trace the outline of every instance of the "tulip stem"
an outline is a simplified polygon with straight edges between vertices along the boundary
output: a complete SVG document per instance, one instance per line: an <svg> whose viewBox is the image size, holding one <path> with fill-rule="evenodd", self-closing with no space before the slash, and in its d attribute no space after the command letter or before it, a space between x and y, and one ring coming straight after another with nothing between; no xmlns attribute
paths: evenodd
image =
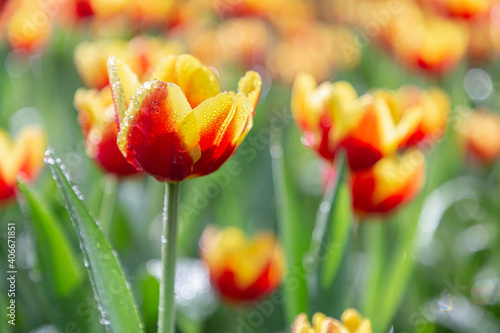
<svg viewBox="0 0 500 333"><path fill-rule="evenodd" d="M163 232L161 240L162 245L161 250L161 277L160 284L159 307L158 333L175 333L175 313L174 290L176 259L177 236L178 214L180 187L180 183L174 183L166 182L165 202L163 216Z"/></svg>

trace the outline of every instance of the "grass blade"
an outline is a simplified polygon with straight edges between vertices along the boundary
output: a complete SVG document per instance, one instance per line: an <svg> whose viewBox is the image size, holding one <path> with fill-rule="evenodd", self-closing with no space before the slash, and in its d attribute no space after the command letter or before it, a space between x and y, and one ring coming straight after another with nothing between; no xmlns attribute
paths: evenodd
<svg viewBox="0 0 500 333"><path fill-rule="evenodd" d="M349 237L349 233L352 219L350 195L350 191L346 179L346 174L347 168L345 164L345 155L341 154L337 159L337 171L334 178L329 181L328 187L320 204L318 211L310 247L306 258L306 262L308 275L309 291L312 296L316 300L315 304L319 305L331 303L332 286L333 286L340 266L342 262Z"/></svg>
<svg viewBox="0 0 500 333"><path fill-rule="evenodd" d="M102 317L101 321L106 327L108 331L117 332L143 332L143 325L139 316L135 302L115 251L110 246L96 222L84 206L76 192L77 188L71 185L60 160L51 151L47 151L45 160L49 165L55 180L62 194L77 233L84 256L94 291Z"/></svg>
<svg viewBox="0 0 500 333"><path fill-rule="evenodd" d="M37 252L41 267L41 271L45 274L44 279L53 293L61 297L66 297L76 289L80 287L83 279L81 263L77 258L76 254L70 242L56 219L45 204L39 197L29 186L22 181L19 181L19 188L25 200L25 207L30 214L36 238Z"/></svg>
<svg viewBox="0 0 500 333"><path fill-rule="evenodd" d="M278 222L278 232L281 243L284 249L287 265L287 272L282 286L286 301L284 306L286 325L290 325L298 314L302 312L308 313L309 305L306 278L302 263L302 259L305 251L298 244L303 243L304 235L304 231L303 222L300 218L299 208L300 204L295 192L292 188L291 182L287 181L288 176L285 164L281 142L282 138L274 136L271 148L274 188L276 201Z"/></svg>

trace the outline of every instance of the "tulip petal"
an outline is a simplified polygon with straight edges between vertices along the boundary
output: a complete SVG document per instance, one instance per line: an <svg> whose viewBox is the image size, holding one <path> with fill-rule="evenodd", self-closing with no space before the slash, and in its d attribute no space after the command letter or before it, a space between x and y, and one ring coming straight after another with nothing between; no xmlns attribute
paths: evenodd
<svg viewBox="0 0 500 333"><path fill-rule="evenodd" d="M220 91L218 78L212 70L204 65L197 59L190 55L185 54L179 56L171 55L162 59L153 72L150 78L151 80L156 79L161 81L174 83L178 85L184 93L192 108L194 108L207 99L216 96Z"/></svg>
<svg viewBox="0 0 500 333"><path fill-rule="evenodd" d="M375 163L383 156L393 153L397 147L397 134L395 125L389 108L386 102L380 98L374 98L370 95L366 95L361 101L360 114L357 123L351 124L344 129L346 135L340 140L339 147L346 149L349 165L352 170L362 170L370 167ZM345 126L339 126L339 131Z"/></svg>
<svg viewBox="0 0 500 333"><path fill-rule="evenodd" d="M411 136L416 132L423 117L423 111L422 107L417 105L417 106L409 108L405 111L401 119L397 125L396 132L397 130L397 136L398 146L400 146L408 141Z"/></svg>
<svg viewBox="0 0 500 333"><path fill-rule="evenodd" d="M194 167L193 173L200 176L210 173L218 169L234 152L237 147L242 141L248 132L251 126L253 109L249 101L243 94L239 93L235 95L227 92L218 95L205 101L193 110L196 116L200 130L200 145L202 154L201 158L197 161Z"/></svg>
<svg viewBox="0 0 500 333"><path fill-rule="evenodd" d="M400 157L388 157L384 158L374 165L372 169L360 172L353 172L352 177L353 208L359 213L386 213L398 206L412 199L422 187L425 176L425 156L417 149L407 151Z"/></svg>
<svg viewBox="0 0 500 333"><path fill-rule="evenodd" d="M16 139L13 141L7 132L0 130L0 156L7 156L10 158L5 158L0 165L0 178L3 178L7 184L16 183L16 179L19 172L24 173L27 179L33 178L40 168L43 160L43 154L46 148L46 137L45 133L41 127L36 125L30 125L24 127L18 134Z"/></svg>
<svg viewBox="0 0 500 333"><path fill-rule="evenodd" d="M118 137L118 146L127 159L131 163L138 169L143 170L152 175L161 181L181 181L191 174L193 165L200 156L197 133L197 121L187 100L179 87L175 84L158 81L146 82L132 98L130 105L123 120Z"/></svg>
<svg viewBox="0 0 500 333"><path fill-rule="evenodd" d="M119 126L125 116L125 113L128 107L130 99L136 91L140 84L138 77L125 62L113 56L110 56L107 63L108 73L110 83L116 112L117 122Z"/></svg>
<svg viewBox="0 0 500 333"><path fill-rule="evenodd" d="M255 108L258 102L260 95L262 86L262 82L260 74L256 72L252 71L248 71L238 82L238 91L246 96L249 100L251 105Z"/></svg>
<svg viewBox="0 0 500 333"><path fill-rule="evenodd" d="M292 93L291 109L294 117L301 128L306 131L314 131L318 126L321 115L321 110L311 107L311 96L317 86L317 83L315 79L312 75L304 73L299 73L295 80Z"/></svg>

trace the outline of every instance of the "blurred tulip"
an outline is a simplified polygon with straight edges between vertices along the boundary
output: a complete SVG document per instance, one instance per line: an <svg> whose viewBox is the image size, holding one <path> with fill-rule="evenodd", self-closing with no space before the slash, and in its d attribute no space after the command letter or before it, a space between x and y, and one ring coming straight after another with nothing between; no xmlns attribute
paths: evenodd
<svg viewBox="0 0 500 333"><path fill-rule="evenodd" d="M491 163L500 157L500 115L484 108L477 111L467 113L457 124L457 131L462 142L465 150L468 155L473 157L484 163Z"/></svg>
<svg viewBox="0 0 500 333"><path fill-rule="evenodd" d="M464 25L442 18L435 16L428 16L423 13L412 17L399 16L395 21L391 28L390 45L397 59L410 68L420 69L433 74L442 74L456 66L465 54L469 44L469 32Z"/></svg>
<svg viewBox="0 0 500 333"><path fill-rule="evenodd" d="M114 174L118 176L127 176L139 173L134 166L128 163L119 150L116 142L118 131L116 124L111 90L108 86L99 91L92 89L89 90L81 88L76 92L74 100L75 106L78 111L78 119L84 136L87 155L96 161L99 166L103 168L106 172Z"/></svg>
<svg viewBox="0 0 500 333"><path fill-rule="evenodd" d="M351 45L355 45L355 35L348 29L341 26L322 24L311 24L303 27L289 36L287 36L268 51L266 61L267 67L273 77L282 81L287 84L292 85L297 74L301 72L308 72L319 80L325 80L331 77L334 70L341 68L352 68L356 67L360 60L361 52L360 48L349 49L349 52L344 52L337 46L346 44Z"/></svg>
<svg viewBox="0 0 500 333"><path fill-rule="evenodd" d="M96 16L106 17L110 17L117 14L124 12L131 1L127 0L89 0L92 10Z"/></svg>
<svg viewBox="0 0 500 333"><path fill-rule="evenodd" d="M94 13L89 0L67 0L61 4L61 11L59 19L59 23L64 27L62 28L68 28L72 27L76 24L89 21L93 17Z"/></svg>
<svg viewBox="0 0 500 333"><path fill-rule="evenodd" d="M84 84L89 88L101 89L109 84L106 63L109 56L113 55L122 59L138 74L141 79L145 79L148 74L148 70L158 63L162 58L172 54L178 54L182 52L181 46L174 42L169 42L159 38L154 38L142 36L138 36L128 42L119 39L103 40L92 42L83 42L79 44L75 50L74 57L74 61L79 74Z"/></svg>
<svg viewBox="0 0 500 333"><path fill-rule="evenodd" d="M260 232L252 238L247 238L243 231L234 227L230 227L220 230L210 225L205 230L200 240L200 256L209 268L212 284L224 300L231 302L246 302L255 300L265 296L277 288L284 274L285 259L281 247L273 234L268 232Z"/></svg>
<svg viewBox="0 0 500 333"><path fill-rule="evenodd" d="M348 309L341 315L341 321L328 317L322 313L315 313L312 319L312 326L308 319L305 313L299 314L292 325L292 333L372 333L371 321L366 318L362 318L360 314L354 309Z"/></svg>
<svg viewBox="0 0 500 333"><path fill-rule="evenodd" d="M337 82L335 83L325 82L318 86L316 81L312 75L301 73L296 77L292 93L291 108L296 122L303 132L303 143L308 146L314 149L324 158L333 162L337 147L336 142L330 141L330 133L332 129L334 112L332 108L340 108L345 109L354 104L358 96L353 87L348 82Z"/></svg>
<svg viewBox="0 0 500 333"><path fill-rule="evenodd" d="M467 19L476 18L485 14L490 10L493 5L494 1L492 0L432 0L431 3L440 11L451 16L456 17L463 18Z"/></svg>
<svg viewBox="0 0 500 333"><path fill-rule="evenodd" d="M287 20L295 20L303 22L303 21L313 17L315 10L314 2L299 0L270 0L266 1L254 0L219 0L215 1L212 1L213 8L219 16L225 17L230 16L257 16L268 19L272 21Z"/></svg>
<svg viewBox="0 0 500 333"><path fill-rule="evenodd" d="M15 140L10 137L8 133L0 129L0 156L2 156L0 163L0 204L5 201L14 197L17 186L17 177L20 176L27 181L32 181L39 173L43 164L44 151L46 150L46 133L38 126L31 125L25 127L20 131Z"/></svg>
<svg viewBox="0 0 500 333"><path fill-rule="evenodd" d="M428 140L436 141L442 136L446 128L450 111L450 102L446 93L438 87L434 87L424 90L415 86L408 85L402 87L396 92L395 97L394 104L391 111L395 117L399 118L406 112L412 111L416 110L421 113L420 120L413 132L409 133L408 138L400 143L398 147L410 146L427 143Z"/></svg>
<svg viewBox="0 0 500 333"><path fill-rule="evenodd" d="M351 187L353 208L359 215L363 215L375 213L388 213L397 207L413 199L418 193L424 184L425 174L425 156L418 150L410 150L405 152L400 156L395 156L385 157L376 163L371 169L363 171L351 173Z"/></svg>
<svg viewBox="0 0 500 333"><path fill-rule="evenodd" d="M206 29L200 33L200 29L194 29L187 39L191 53L197 57L205 63L216 66L220 66L230 64L234 64L244 67L251 67L264 62L266 52L271 43L270 33L267 27L263 21L255 19L239 18L233 18L225 21L215 28Z"/></svg>
<svg viewBox="0 0 500 333"><path fill-rule="evenodd" d="M59 4L51 2L47 0L19 0L17 1L9 1L1 13L0 23L6 24L6 35L12 49L23 49L29 52L34 52L43 48L48 42L52 32L54 23L56 20L59 10Z"/></svg>
<svg viewBox="0 0 500 333"><path fill-rule="evenodd" d="M142 0L140 1L129 1L127 10L132 22L134 22L142 28L149 26L168 26L169 20L171 16L176 0Z"/></svg>
<svg viewBox="0 0 500 333"><path fill-rule="evenodd" d="M490 19L485 19L472 22L471 21L469 25L471 38L470 39L469 52L469 56L470 60L479 62L483 62L490 60L493 55L495 48L495 38L492 34L492 28L493 24Z"/></svg>
<svg viewBox="0 0 500 333"><path fill-rule="evenodd" d="M329 83L325 82L318 86L315 79L311 75L305 74L299 74L296 78L292 94L292 112L298 124L304 131L303 142L307 145L318 151L320 155L328 160L333 160L337 150L342 149L346 151L351 170L360 170L369 168L383 157L394 153L402 142L406 142L411 134L415 132L422 116L421 112L414 108L408 109L398 114L393 113L389 104L393 98L393 93L388 91L383 94L369 94L359 97L353 87L346 82Z"/></svg>
<svg viewBox="0 0 500 333"><path fill-rule="evenodd" d="M126 63L114 57L108 59L108 68L117 118L119 126L118 145L122 153L138 170L142 170L162 181L174 182L209 174L217 170L235 151L252 127L254 110L259 98L261 89L261 78L257 72L249 72L238 82L238 93L230 91L220 92L218 79L212 70L190 55L171 56L162 60L151 75L150 80L141 85L137 76Z"/></svg>

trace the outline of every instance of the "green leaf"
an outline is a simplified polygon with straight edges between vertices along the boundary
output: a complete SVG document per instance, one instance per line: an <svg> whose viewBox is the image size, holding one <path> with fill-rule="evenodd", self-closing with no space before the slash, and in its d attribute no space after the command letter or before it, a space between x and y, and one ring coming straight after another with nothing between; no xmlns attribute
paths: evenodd
<svg viewBox="0 0 500 333"><path fill-rule="evenodd" d="M28 185L19 180L19 188L25 200L26 207L32 219L37 249L38 257L41 267L41 271L44 276L44 280L50 290L60 297L66 297L72 293L76 288L80 287L83 280L83 272L81 268L81 261L78 260L76 254L63 230L49 209L41 199Z"/></svg>
<svg viewBox="0 0 500 333"><path fill-rule="evenodd" d="M310 292L316 300L318 304L323 304L332 300L329 296L343 258L349 238L349 233L352 220L351 208L350 191L346 179L347 168L344 153L337 158L337 173L335 179L332 179L319 206L311 243L306 260L309 278L309 286ZM320 298L328 298L322 302Z"/></svg>
<svg viewBox="0 0 500 333"><path fill-rule="evenodd" d="M75 227L86 262L96 298L103 318L101 322L110 326L106 328L113 332L143 332L143 326L132 294L117 256L105 238L98 226L77 195L77 188L71 185L68 180L68 175L63 171L64 167L59 159L49 150L46 154L46 161L49 165L55 179L66 203L67 209Z"/></svg>
<svg viewBox="0 0 500 333"><path fill-rule="evenodd" d="M281 137L276 135L273 139L273 143L271 147L274 188L277 208L278 230L280 241L284 249L287 266L287 272L282 286L286 301L284 305L285 317L287 325L291 324L297 315L303 312L308 313L309 306L306 275L302 263L303 256L305 251L298 244L303 243L304 235L304 225L303 221L300 217L300 202L297 196L297 191L293 187L293 182L289 180L289 175L285 165L283 154L283 149L281 143Z"/></svg>

